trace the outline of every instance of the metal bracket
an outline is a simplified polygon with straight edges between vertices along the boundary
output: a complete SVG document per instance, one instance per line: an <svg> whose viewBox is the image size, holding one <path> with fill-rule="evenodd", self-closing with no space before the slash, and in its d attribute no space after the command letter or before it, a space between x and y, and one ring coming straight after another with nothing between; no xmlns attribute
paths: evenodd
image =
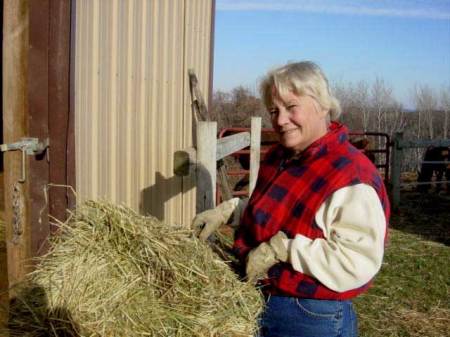
<svg viewBox="0 0 450 337"><path fill-rule="evenodd" d="M1 152L14 151L22 151L22 162L21 179L19 179L20 184L21 183L25 182L26 178L26 155L30 155L35 156L43 153L49 146L49 140L47 137L43 142L39 142L39 138L21 138L21 140L17 142L6 144L1 144L0 147Z"/></svg>

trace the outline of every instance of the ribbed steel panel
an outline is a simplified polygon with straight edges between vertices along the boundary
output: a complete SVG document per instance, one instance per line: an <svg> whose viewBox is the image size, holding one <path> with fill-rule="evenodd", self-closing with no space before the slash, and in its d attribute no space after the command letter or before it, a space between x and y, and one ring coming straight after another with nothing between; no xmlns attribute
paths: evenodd
<svg viewBox="0 0 450 337"><path fill-rule="evenodd" d="M194 68L198 76L202 92L208 98L211 40L212 0L76 0L75 47L75 80L76 166L77 192L80 199L91 198L105 198L116 203L124 203L144 213L154 215L169 222L188 223L194 214L195 206L195 193L190 178L181 178L173 176L173 152L192 145L192 123L188 76L188 68Z"/></svg>

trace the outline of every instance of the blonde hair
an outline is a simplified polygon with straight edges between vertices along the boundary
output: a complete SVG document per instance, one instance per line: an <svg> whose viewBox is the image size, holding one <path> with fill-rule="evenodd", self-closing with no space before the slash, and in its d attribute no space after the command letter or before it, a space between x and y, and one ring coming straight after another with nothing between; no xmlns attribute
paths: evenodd
<svg viewBox="0 0 450 337"><path fill-rule="evenodd" d="M341 113L341 107L339 101L331 93L327 79L319 66L312 62L308 61L302 61L304 62L289 63L283 66L270 71L263 79L260 86L260 90L263 101L266 107L270 108L273 103L274 88L281 97L288 92L292 92L300 97L306 95L315 99L323 109L328 110L330 120L337 120Z"/></svg>

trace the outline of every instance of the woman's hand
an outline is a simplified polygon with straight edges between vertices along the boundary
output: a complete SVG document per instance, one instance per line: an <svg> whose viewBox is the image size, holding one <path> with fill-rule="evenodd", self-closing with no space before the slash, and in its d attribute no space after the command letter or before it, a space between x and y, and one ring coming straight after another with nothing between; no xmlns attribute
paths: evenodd
<svg viewBox="0 0 450 337"><path fill-rule="evenodd" d="M280 231L269 240L271 241L261 243L259 246L250 251L247 257L246 271L248 280L255 283L258 279L266 278L268 271L271 267L279 262L286 262L288 258L288 251L287 249L289 240L284 232Z"/></svg>
<svg viewBox="0 0 450 337"><path fill-rule="evenodd" d="M234 198L229 200L222 203L213 209L207 210L201 213L197 214L193 220L191 227L194 231L195 235L199 237L199 240L206 241L210 235L216 231L220 226L225 224L230 220L231 216L239 204L239 198Z"/></svg>

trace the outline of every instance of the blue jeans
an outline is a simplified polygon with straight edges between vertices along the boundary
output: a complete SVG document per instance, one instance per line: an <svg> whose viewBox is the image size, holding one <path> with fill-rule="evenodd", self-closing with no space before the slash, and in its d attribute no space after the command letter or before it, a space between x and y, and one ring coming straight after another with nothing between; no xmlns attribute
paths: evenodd
<svg viewBox="0 0 450 337"><path fill-rule="evenodd" d="M358 337L356 315L353 309L352 302L348 300L344 301L325 300L305 299L292 297L270 296L266 302L266 308L262 315L260 322L260 337Z"/></svg>

